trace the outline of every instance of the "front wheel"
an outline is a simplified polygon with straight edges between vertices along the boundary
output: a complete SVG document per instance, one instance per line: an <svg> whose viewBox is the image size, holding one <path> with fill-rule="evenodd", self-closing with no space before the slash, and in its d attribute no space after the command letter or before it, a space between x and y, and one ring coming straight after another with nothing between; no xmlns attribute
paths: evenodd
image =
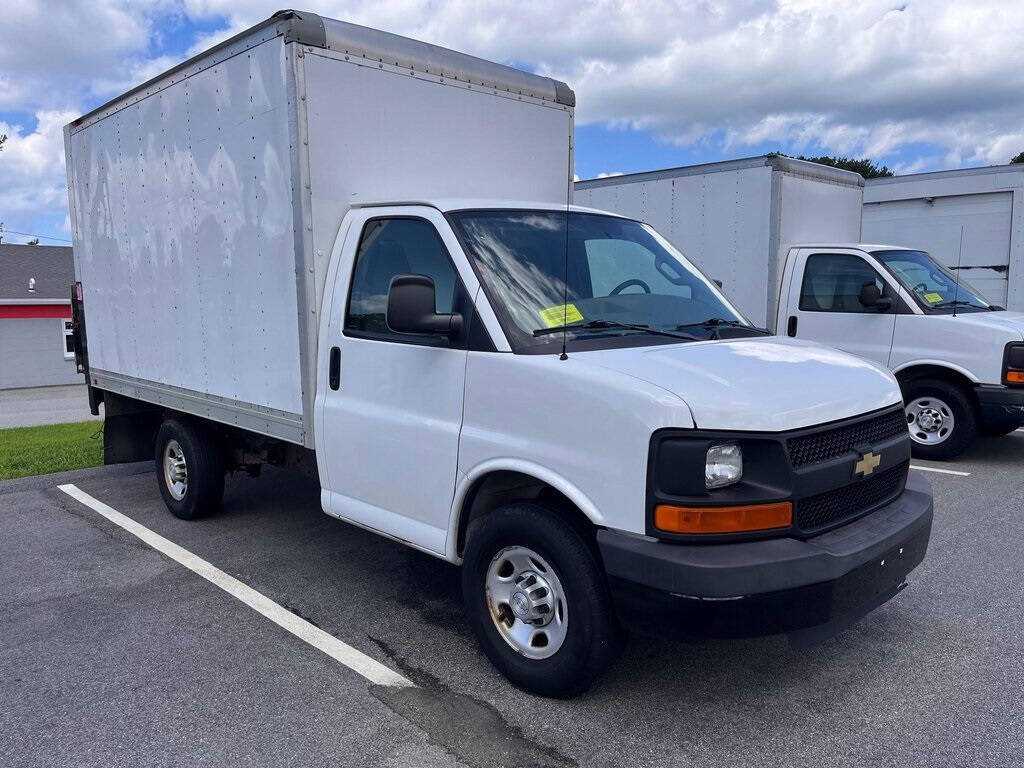
<svg viewBox="0 0 1024 768"><path fill-rule="evenodd" d="M492 662L514 685L541 696L568 697L583 692L616 659L623 637L616 621L604 575L595 553L583 533L552 510L533 504L519 503L500 508L470 524L462 569L462 586L468 618L484 652Z"/></svg>
<svg viewBox="0 0 1024 768"><path fill-rule="evenodd" d="M963 452L977 437L979 426L974 405L962 389L945 381L932 379L921 379L908 382L904 388L905 411L912 442L912 454L918 458L940 460L953 458Z"/></svg>

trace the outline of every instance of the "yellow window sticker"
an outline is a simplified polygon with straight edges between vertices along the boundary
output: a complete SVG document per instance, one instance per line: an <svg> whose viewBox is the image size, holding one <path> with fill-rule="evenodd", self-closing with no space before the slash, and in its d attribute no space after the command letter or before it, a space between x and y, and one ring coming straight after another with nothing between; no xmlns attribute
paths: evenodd
<svg viewBox="0 0 1024 768"><path fill-rule="evenodd" d="M576 322L583 320L583 316L574 304L570 303L563 305L558 305L537 311L547 327L555 327Z"/></svg>
<svg viewBox="0 0 1024 768"><path fill-rule="evenodd" d="M923 296L925 300L932 304L941 302L942 298L941 294L934 292L926 293Z"/></svg>

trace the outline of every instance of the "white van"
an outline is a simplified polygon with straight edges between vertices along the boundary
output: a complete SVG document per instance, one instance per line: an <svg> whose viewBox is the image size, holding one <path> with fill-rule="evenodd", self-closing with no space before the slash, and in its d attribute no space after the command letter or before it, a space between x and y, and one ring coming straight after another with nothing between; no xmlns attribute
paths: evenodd
<svg viewBox="0 0 1024 768"><path fill-rule="evenodd" d="M159 490L172 514L191 520L219 508L226 471L259 472L264 463L302 468L318 475L324 512L460 566L467 615L485 653L517 686L560 697L582 690L614 660L625 630L644 623L712 636L841 627L895 595L925 555L933 517L930 488L909 469L910 448L896 379L881 366L819 345L771 337L748 323L721 291L651 227L621 216L570 206L574 95L565 84L406 39L305 13L284 12L68 125L66 137L77 284L73 307L76 351L93 403L104 402L107 462L154 458Z"/></svg>
<svg viewBox="0 0 1024 768"><path fill-rule="evenodd" d="M788 336L822 342L890 367L900 381L915 456L943 460L957 455L973 442L978 433L1005 434L1024 426L1024 313L1010 312L988 302L975 288L923 251L884 245L808 245L792 247L787 254L775 327Z"/></svg>

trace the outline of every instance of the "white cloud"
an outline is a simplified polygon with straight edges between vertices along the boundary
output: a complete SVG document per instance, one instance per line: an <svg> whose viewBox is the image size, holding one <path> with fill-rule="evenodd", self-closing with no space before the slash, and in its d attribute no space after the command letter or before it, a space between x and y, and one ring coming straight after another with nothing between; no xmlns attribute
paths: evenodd
<svg viewBox="0 0 1024 768"><path fill-rule="evenodd" d="M38 122L36 130L25 135L18 126L0 122L0 134L7 134L8 138L0 155L0 171L3 181L0 185L0 211L11 226L9 214L34 214L40 211L62 210L66 205L66 187L64 169L63 125L78 116L78 112L44 111L37 114Z"/></svg>
<svg viewBox="0 0 1024 768"><path fill-rule="evenodd" d="M567 81L577 91L577 122L643 129L670 143L721 145L725 156L749 153L750 146L773 145L798 151L866 155L906 170L1003 162L1024 148L1024 14L1019 3L1000 0L863 0L854 4L840 0L576 0L572 2L469 0L309 0L309 10L425 40L498 61L527 65ZM176 56L150 57L151 43L182 20L224 20L222 28L193 42L181 59L269 15L281 5L277 0L68 0L58 3L22 0L14 22L0 26L0 109L38 115L39 129L0 128L13 136L0 156L0 215L36 204L63 215L61 154L57 121L154 74L175 62ZM932 145L918 156L901 155L901 149L921 144Z"/></svg>
<svg viewBox="0 0 1024 768"><path fill-rule="evenodd" d="M619 176L623 175L623 172L619 171L615 171L611 172L599 172L596 177L600 179L603 178L607 178Z"/></svg>
<svg viewBox="0 0 1024 768"><path fill-rule="evenodd" d="M310 10L418 38L499 61L524 62L569 82L578 93L577 121L648 130L666 141L684 145L723 135L727 149L739 154L749 146L770 143L816 151L871 155L881 160L911 143L937 144L964 163L1005 162L1016 150L1024 115L1024 16L1019 3L1002 0L861 0L720 0L601 0L572 2L452 0L442 5L432 0L312 0ZM194 16L226 15L233 32L273 11L277 3L236 0L185 0L187 13Z"/></svg>
<svg viewBox="0 0 1024 768"><path fill-rule="evenodd" d="M170 10L169 0L100 0L69 2L42 2L38 0L23 0L5 11L5 23L0 24L0 110L9 109L28 112L81 103L84 97L103 94L96 87L97 82L120 81L120 73L127 72L144 57L153 32L153 20L156 15Z"/></svg>

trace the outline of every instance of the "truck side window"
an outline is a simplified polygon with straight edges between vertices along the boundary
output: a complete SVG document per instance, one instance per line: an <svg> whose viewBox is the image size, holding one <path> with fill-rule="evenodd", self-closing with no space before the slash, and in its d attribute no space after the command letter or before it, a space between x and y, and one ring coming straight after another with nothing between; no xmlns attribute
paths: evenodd
<svg viewBox="0 0 1024 768"><path fill-rule="evenodd" d="M436 312L447 313L452 311L458 281L456 272L443 242L432 224L422 219L406 218L381 218L366 222L357 252L344 328L374 336L408 338L390 331L386 324L387 293L392 278L400 274L418 274L430 276L436 285Z"/></svg>
<svg viewBox="0 0 1024 768"><path fill-rule="evenodd" d="M850 254L812 254L806 261L799 305L800 311L845 312L851 313L874 312L876 310L862 306L859 299L861 289L864 284L874 282L883 295L888 295L887 285L877 272L860 257Z"/></svg>

